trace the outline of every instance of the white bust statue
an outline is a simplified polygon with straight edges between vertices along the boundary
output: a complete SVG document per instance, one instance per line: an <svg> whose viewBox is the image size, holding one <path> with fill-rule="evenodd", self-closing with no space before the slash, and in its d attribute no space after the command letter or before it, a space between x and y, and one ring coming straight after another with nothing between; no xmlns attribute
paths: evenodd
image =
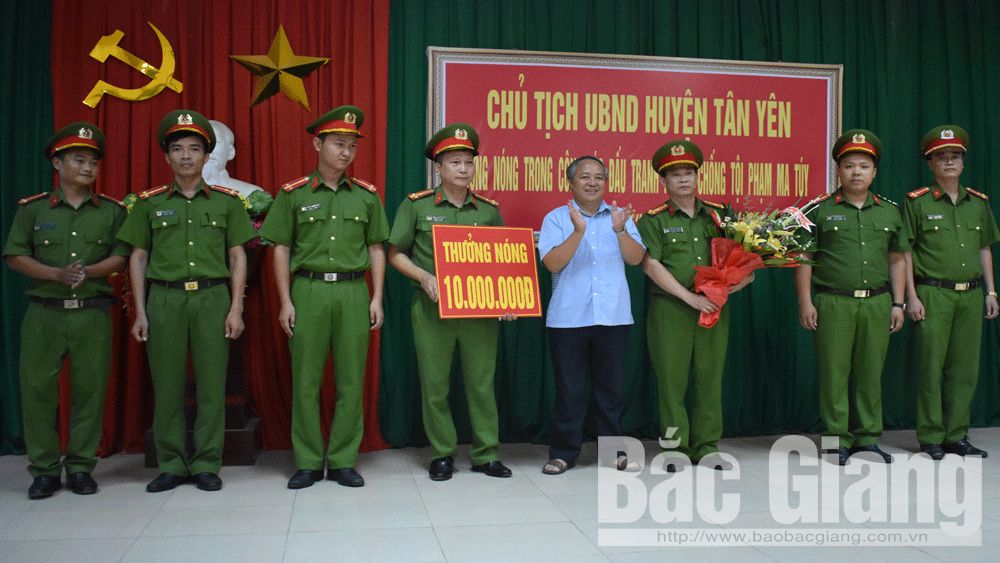
<svg viewBox="0 0 1000 563"><path fill-rule="evenodd" d="M202 173L204 179L208 184L221 186L237 190L245 197L255 190L261 190L261 187L237 179L231 178L226 168L227 163L235 157L234 135L230 128L223 123L210 119L216 138L216 146L210 154Z"/></svg>

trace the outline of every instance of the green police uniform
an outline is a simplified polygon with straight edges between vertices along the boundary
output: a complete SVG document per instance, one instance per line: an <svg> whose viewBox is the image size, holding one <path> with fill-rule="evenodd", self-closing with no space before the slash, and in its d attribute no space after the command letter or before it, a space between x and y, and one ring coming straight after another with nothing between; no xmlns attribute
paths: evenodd
<svg viewBox="0 0 1000 563"><path fill-rule="evenodd" d="M903 249L912 252L912 264L917 294L924 306L927 318L915 324L914 338L917 372L917 437L920 444L953 444L965 438L970 424L970 406L978 380L984 304L981 282L980 250L1000 241L1000 233L986 195L960 185L955 203L936 183L909 193L903 205ZM922 143L925 156L940 148L955 147L965 151L967 136L959 127L945 126L930 131Z"/></svg>
<svg viewBox="0 0 1000 563"><path fill-rule="evenodd" d="M295 329L290 341L293 384L292 442L298 469L322 470L327 457L330 469L354 467L363 432L362 394L370 331L369 292L363 273L371 267L367 246L384 242L388 236L388 221L374 186L355 178L343 177L336 188L325 185L318 171L283 186L270 210L261 231L262 237L291 249L290 271L295 274L291 289L291 298L296 310ZM337 396L326 456L319 421L319 395L326 358L332 346Z"/></svg>
<svg viewBox="0 0 1000 563"><path fill-rule="evenodd" d="M647 316L647 343L651 360L657 377L661 434L679 442L677 449L696 462L706 455L718 451L717 443L722 434L721 387L728 341L729 309L723 308L716 326L709 329L698 326L700 312L665 291L654 283L649 283L649 301ZM680 284L689 289L694 286L695 266L711 266L711 238L718 236L721 205L697 199L693 216L689 216L670 201L645 213L636 224L650 257L661 262ZM684 401L690 381L690 418ZM678 429L671 437L667 432L670 427Z"/></svg>
<svg viewBox="0 0 1000 563"><path fill-rule="evenodd" d="M185 197L177 183L158 187L142 192L118 235L119 240L149 252L146 276L150 284L146 308L149 323L147 349L154 388L154 412L153 429L159 467L162 472L182 476L217 472L221 466L224 429L225 386L229 347L224 328L231 301L227 285L230 273L227 265L228 249L241 246L256 235L236 190L205 184L203 180L192 198ZM214 145L214 134L204 116L185 110L168 114L160 128L160 141L165 150L168 139L181 130L202 136L210 145ZM195 451L189 460L185 448L186 424L184 409L184 396L189 352L195 373L197 416L193 430Z"/></svg>
<svg viewBox="0 0 1000 563"><path fill-rule="evenodd" d="M110 362L112 323L107 309L113 301L113 289L106 279L88 279L75 289L55 281L29 278L26 293L30 301L21 326L20 377L24 429L30 472L33 477L45 475L59 477L64 465L67 475L92 472L101 435L105 392ZM77 261L86 266L98 263L112 256L128 256L129 248L114 238L125 218L124 204L107 196L92 194L77 209L68 203L61 189L21 199L3 251L3 257L27 256L45 265L60 268ZM46 144L45 155L49 159L64 150L82 148L94 150L99 158L103 155L104 138L99 128L87 122L74 122L57 131ZM56 421L58 402L58 377L67 354L71 359L71 398L70 435L63 461Z"/></svg>
<svg viewBox="0 0 1000 563"><path fill-rule="evenodd" d="M889 342L892 305L889 270L889 252L901 252L899 241L902 219L894 204L870 192L860 209L849 203L842 189L821 197L812 215L815 226L811 232L814 245L812 276L818 322L813 336L818 358L820 414L826 428L825 435L839 438L839 446L847 448L876 445L882 431L881 378ZM834 145L832 157L836 160L853 152L867 154L877 161L882 152L881 142L871 131L856 129L845 132Z"/></svg>
<svg viewBox="0 0 1000 563"><path fill-rule="evenodd" d="M31 474L59 476L64 464L67 475L80 472L91 473L96 463L96 452L101 436L105 392L110 364L112 322L107 307L114 301L110 284L104 279L88 279L75 289L54 281L30 279L26 293L30 300L21 328L20 372L25 440ZM93 196L75 210L58 189L50 194L45 193L21 200L3 253L4 257L29 256L48 266L63 267L78 260L87 266L113 256L128 256L128 246L114 239L125 218L125 212L122 203L105 196ZM66 354L71 358L71 402L70 435L62 465L60 443L56 421L58 402L58 377Z"/></svg>
<svg viewBox="0 0 1000 563"><path fill-rule="evenodd" d="M425 432L437 458L453 456L457 443L457 435L449 404L450 374L456 346L458 347L473 437L469 455L474 466L498 460L499 427L494 385L494 379L499 323L492 318L440 319L437 304L414 282L416 287L411 307L411 313L422 397L422 415ZM504 226L496 202L469 191L460 206L453 205L439 187L410 194L401 204L394 219L389 243L410 257L416 266L435 275L432 228L435 224L452 225ZM473 128L459 123L440 130L427 144L426 157L433 159L443 152L454 150L477 151L478 139Z"/></svg>
<svg viewBox="0 0 1000 563"><path fill-rule="evenodd" d="M898 239L902 221L896 206L871 193L860 209L853 207L839 191L824 198L813 213L815 246L812 282L817 292L814 299L818 322L814 337L819 364L820 414L826 428L826 435L838 437L841 447L876 445L882 430L881 376L888 347L892 300L889 282L888 251L899 251ZM868 297L868 291L879 294Z"/></svg>

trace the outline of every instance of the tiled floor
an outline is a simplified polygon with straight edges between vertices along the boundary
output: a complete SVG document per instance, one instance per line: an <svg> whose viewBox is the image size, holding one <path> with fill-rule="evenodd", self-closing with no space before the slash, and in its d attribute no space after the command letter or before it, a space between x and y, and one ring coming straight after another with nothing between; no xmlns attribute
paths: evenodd
<svg viewBox="0 0 1000 563"><path fill-rule="evenodd" d="M468 471L468 457L458 456L456 477L446 482L431 482L426 475L429 450L408 449L362 454L358 466L367 486L354 490L326 481L296 492L284 487L295 467L290 452L265 452L254 467L225 467L221 474L226 484L221 492L207 493L188 485L163 494L145 494L144 486L157 472L143 467L141 455L117 455L100 461L95 476L102 488L97 495L82 497L63 490L45 501L27 501L26 490L30 482L23 456L0 456L0 561L338 561L797 561L859 560L922 561L996 561L1000 555L1000 428L972 430L971 441L995 454L982 464L982 547L841 547L819 546L653 547L602 547L597 544L598 473L594 444L587 445L578 467L561 476L546 476L539 471L547 456L544 445L503 444L502 459L514 471L511 479L496 479ZM696 500L666 497L627 527L669 529L783 528L771 517L769 493L785 485L768 468L769 449L778 436L723 440L722 449L738 459L741 478L726 482L706 468L686 469L695 480L702 471L715 478L717 493L737 492L741 502L738 518L718 525L700 519ZM881 442L887 451L905 454L913 441L913 432L889 432ZM676 512L691 506L694 522L659 523L665 506ZM653 475L647 466L638 477L649 490L679 476ZM841 493L865 477L838 468ZM786 527L865 528L889 528L894 524L830 524ZM910 502L934 502L934 497L913 487L906 496ZM656 452L656 442L645 442L647 463Z"/></svg>

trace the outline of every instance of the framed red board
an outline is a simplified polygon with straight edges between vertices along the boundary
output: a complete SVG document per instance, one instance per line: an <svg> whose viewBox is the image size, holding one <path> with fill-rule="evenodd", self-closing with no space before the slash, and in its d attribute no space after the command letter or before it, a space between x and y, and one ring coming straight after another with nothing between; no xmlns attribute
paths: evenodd
<svg viewBox="0 0 1000 563"><path fill-rule="evenodd" d="M441 318L487 318L512 314L521 317L538 317L542 315L533 233L530 228L464 226L460 225L434 225L432 229L436 273L439 297L439 314Z"/></svg>

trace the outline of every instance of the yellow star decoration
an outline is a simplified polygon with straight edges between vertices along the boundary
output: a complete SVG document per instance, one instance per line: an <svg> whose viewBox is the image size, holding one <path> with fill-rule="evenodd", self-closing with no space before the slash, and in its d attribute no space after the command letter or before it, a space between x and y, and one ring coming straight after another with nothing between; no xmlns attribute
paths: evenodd
<svg viewBox="0 0 1000 563"><path fill-rule="evenodd" d="M230 55L230 58L248 69L256 78L254 89L254 98L250 106L254 106L280 92L309 110L309 104L302 78L317 68L327 63L330 58L299 56L294 53L283 28L280 24L267 55Z"/></svg>

